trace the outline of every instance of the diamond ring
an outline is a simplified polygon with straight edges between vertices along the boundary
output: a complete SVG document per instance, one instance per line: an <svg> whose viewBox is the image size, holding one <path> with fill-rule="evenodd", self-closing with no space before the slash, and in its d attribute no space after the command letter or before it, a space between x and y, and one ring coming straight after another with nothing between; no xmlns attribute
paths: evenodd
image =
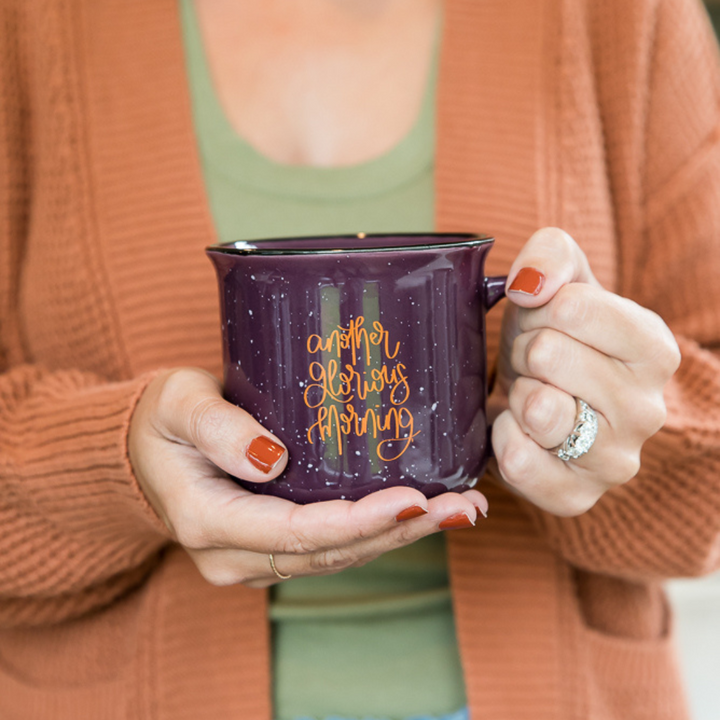
<svg viewBox="0 0 720 720"><path fill-rule="evenodd" d="M598 420L596 412L585 402L576 397L577 412L574 429L561 445L552 451L562 460L567 461L579 458L590 450L597 436L598 428Z"/></svg>

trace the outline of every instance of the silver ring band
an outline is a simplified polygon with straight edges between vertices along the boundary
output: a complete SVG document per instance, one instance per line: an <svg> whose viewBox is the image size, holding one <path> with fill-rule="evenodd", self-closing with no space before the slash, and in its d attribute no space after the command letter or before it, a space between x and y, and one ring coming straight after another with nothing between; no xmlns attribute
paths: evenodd
<svg viewBox="0 0 720 720"><path fill-rule="evenodd" d="M576 459L587 453L594 444L598 431L598 420L596 412L585 402L579 398L576 398L577 412L574 429L562 444L553 451L561 460L566 461Z"/></svg>
<svg viewBox="0 0 720 720"><path fill-rule="evenodd" d="M275 564L274 555L271 553L268 555L271 568L273 572L279 579L284 580L290 579L292 576L291 574L285 575L279 572Z"/></svg>

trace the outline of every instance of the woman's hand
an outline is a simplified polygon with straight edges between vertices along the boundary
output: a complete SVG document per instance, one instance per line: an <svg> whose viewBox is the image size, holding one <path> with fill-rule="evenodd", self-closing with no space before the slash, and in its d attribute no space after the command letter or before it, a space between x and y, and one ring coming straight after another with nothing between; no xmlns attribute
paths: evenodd
<svg viewBox="0 0 720 720"><path fill-rule="evenodd" d="M137 478L147 498L177 541L185 548L205 578L215 585L243 584L253 587L267 587L280 579L272 570L268 555L272 552L279 573L296 576L326 574L363 564L392 549L407 545L438 530L473 526L478 512L486 513L487 499L474 489L463 494L447 493L429 500L415 489L403 487L388 488L355 502L337 500L301 506L273 496L252 494L228 478L228 474L253 482L267 482L278 476L287 464L287 452L280 442L244 411L222 399L217 379L198 369L178 369L162 373L150 383L133 414L129 436L129 456Z"/></svg>
<svg viewBox="0 0 720 720"><path fill-rule="evenodd" d="M666 414L663 389L679 365L680 353L670 330L656 314L601 288L591 271L586 257L571 237L557 228L545 228L532 235L509 271L508 294L509 301L504 318L497 379L492 401L495 406L504 402L504 409L493 422L493 444L501 478L510 488L543 509L563 517L584 513L606 492L632 479L639 470L642 444L663 426ZM598 432L594 444L584 456L565 462L553 452L574 429L577 410L575 398L583 399L598 415Z"/></svg>

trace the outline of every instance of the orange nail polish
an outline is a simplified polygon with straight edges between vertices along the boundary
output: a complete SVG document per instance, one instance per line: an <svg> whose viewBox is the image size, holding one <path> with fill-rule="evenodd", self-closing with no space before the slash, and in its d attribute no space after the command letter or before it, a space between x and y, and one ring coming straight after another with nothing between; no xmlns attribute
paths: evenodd
<svg viewBox="0 0 720 720"><path fill-rule="evenodd" d="M265 473L270 473L273 468L280 459L285 451L283 447L276 443L266 436L258 436L252 440L246 450L246 456L251 463L258 469Z"/></svg>
<svg viewBox="0 0 720 720"><path fill-rule="evenodd" d="M419 517L428 513L427 510L418 505L414 505L405 509L399 513L395 518L397 522L400 522L408 520Z"/></svg>
<svg viewBox="0 0 720 720"><path fill-rule="evenodd" d="M508 290L513 292L517 292L533 296L539 294L545 282L545 276L539 271L534 268L526 267L520 270L513 281Z"/></svg>
<svg viewBox="0 0 720 720"><path fill-rule="evenodd" d="M474 526L474 522L469 517L466 513L462 512L450 516L444 520L438 525L441 530L469 528Z"/></svg>

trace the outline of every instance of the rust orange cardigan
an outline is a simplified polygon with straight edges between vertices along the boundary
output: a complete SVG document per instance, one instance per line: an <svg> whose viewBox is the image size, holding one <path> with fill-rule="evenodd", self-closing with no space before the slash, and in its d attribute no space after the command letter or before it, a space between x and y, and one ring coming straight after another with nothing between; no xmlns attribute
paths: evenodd
<svg viewBox="0 0 720 720"><path fill-rule="evenodd" d="M220 357L215 279L202 249L215 240L196 154L176 0L5 0L0 7L0 478L0 718L73 718L234 718L266 720L271 716L266 595L243 587L216 588L204 583L183 551L171 543L133 478L126 454L126 432L134 404L156 368L188 364L219 372ZM438 229L491 232L498 238L489 272L504 272L530 232L543 225L561 225L578 239L603 285L658 311L677 334L685 360L668 390L667 427L645 446L641 474L577 519L560 519L535 510L486 483L491 517L475 529L450 534L449 553L459 640L473 720L680 720L686 716L672 646L672 629L660 583L665 577L709 572L720 564L720 362L713 352L720 342L720 87L715 41L702 10L691 0L447 0L440 74L436 178ZM490 314L491 353L498 343L498 314Z"/></svg>

